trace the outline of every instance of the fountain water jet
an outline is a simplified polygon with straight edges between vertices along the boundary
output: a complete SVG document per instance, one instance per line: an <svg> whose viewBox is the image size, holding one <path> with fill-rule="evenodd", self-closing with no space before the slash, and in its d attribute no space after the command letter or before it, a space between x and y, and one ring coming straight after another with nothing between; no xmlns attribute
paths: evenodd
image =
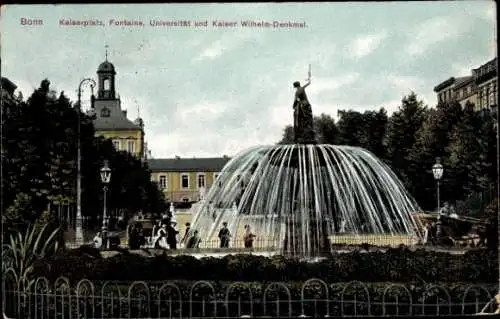
<svg viewBox="0 0 500 319"><path fill-rule="evenodd" d="M294 105L294 122L295 144L252 147L236 155L225 167L210 189L203 204L198 207L192 223L192 229L197 229L205 242L214 240L223 222L227 222L234 239L242 236L241 227L248 223L258 237L265 240L268 247L279 249L285 255L311 259L329 253L331 249L329 237L342 231L356 235L367 234L420 236L419 227L410 214L419 210L418 206L389 167L368 151L358 147L316 144L312 127L312 113L304 89L310 82L302 87L295 81L297 90Z"/></svg>

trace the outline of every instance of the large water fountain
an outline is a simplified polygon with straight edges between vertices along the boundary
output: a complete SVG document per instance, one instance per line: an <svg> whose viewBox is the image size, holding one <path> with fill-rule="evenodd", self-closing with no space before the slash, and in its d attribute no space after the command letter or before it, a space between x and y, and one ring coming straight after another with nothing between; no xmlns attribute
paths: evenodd
<svg viewBox="0 0 500 319"><path fill-rule="evenodd" d="M256 146L237 154L225 167L198 208L192 223L192 229L198 230L203 242L216 240L220 228L225 221L232 235L233 246L242 247L243 225L250 225L253 233L269 248L273 247L285 255L308 258L328 254L331 249L330 237L344 233L353 236L378 235L419 237L419 228L410 214L419 210L418 206L389 167L368 151L358 147L331 145L319 145L315 143L311 108L304 91L309 82L303 87L295 81L296 95L294 106L294 120L295 144L287 145Z"/></svg>

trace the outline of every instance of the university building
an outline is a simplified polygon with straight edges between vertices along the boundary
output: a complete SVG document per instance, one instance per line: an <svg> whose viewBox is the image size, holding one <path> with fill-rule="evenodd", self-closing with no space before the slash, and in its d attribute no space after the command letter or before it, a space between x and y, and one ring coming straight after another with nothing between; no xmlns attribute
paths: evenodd
<svg viewBox="0 0 500 319"><path fill-rule="evenodd" d="M97 96L92 95L90 112L94 117L94 124L96 135L111 139L116 149L122 151L126 151L147 162L152 173L151 177L152 181L156 182L164 193L167 201L190 203L200 200L200 191L207 191L217 178L218 174L229 160L229 157L209 158L187 158L147 159L147 145L145 141L144 122L140 117L132 121L127 118L127 111L122 109L120 98L116 91L116 70L113 64L106 59L97 69Z"/></svg>
<svg viewBox="0 0 500 319"><path fill-rule="evenodd" d="M90 112L95 116L94 121L94 126L96 131L96 135L111 139L116 149L120 151L126 151L141 159L145 159L146 155L146 148L144 126L143 120L139 117L133 121L129 120L127 116L127 110L123 110L120 98L116 91L116 71L114 65L106 59L104 62L100 64L97 70L97 84L98 88L97 97L92 94L91 101L91 108Z"/></svg>
<svg viewBox="0 0 500 319"><path fill-rule="evenodd" d="M495 58L471 71L471 75L463 77L452 77L446 80L435 87L434 91L437 95L438 102L445 102L458 101L463 107L468 102L472 103L477 111L494 107L497 105L497 58Z"/></svg>
<svg viewBox="0 0 500 319"><path fill-rule="evenodd" d="M206 158L183 158L179 157L163 159L148 159L148 164L152 174L151 179L156 182L165 195L166 201L178 203L183 202L188 203L192 203L200 200L200 192L204 191L207 192L214 183L225 165L231 159L225 155L224 157Z"/></svg>

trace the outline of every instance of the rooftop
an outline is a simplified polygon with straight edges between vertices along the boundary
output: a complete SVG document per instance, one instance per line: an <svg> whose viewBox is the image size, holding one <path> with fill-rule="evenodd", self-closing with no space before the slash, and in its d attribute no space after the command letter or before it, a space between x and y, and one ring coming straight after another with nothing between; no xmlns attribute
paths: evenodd
<svg viewBox="0 0 500 319"><path fill-rule="evenodd" d="M123 115L122 116L115 116L105 117L97 116L94 121L94 125L96 130L100 131L109 130L141 130L141 127L140 127L130 120Z"/></svg>
<svg viewBox="0 0 500 319"><path fill-rule="evenodd" d="M174 158L158 159L148 159L148 165L152 172L220 172L226 164L230 159L229 157L225 156L223 157L201 158L182 158L178 157Z"/></svg>
<svg viewBox="0 0 500 319"><path fill-rule="evenodd" d="M461 77L455 78L455 87L461 87L469 83L473 82L474 78L473 76L463 76L465 77Z"/></svg>
<svg viewBox="0 0 500 319"><path fill-rule="evenodd" d="M108 72L116 74L114 65L110 62L106 60L107 61L105 61L99 65L97 72L97 73L106 72L104 73Z"/></svg>
<svg viewBox="0 0 500 319"><path fill-rule="evenodd" d="M450 77L450 78L444 81L439 84L434 88L434 92L438 92L442 90L447 87L448 87L454 83L455 83L455 79L454 77Z"/></svg>
<svg viewBox="0 0 500 319"><path fill-rule="evenodd" d="M1 77L1 88L7 92L11 95L13 95L17 87L14 83L7 78L3 77Z"/></svg>

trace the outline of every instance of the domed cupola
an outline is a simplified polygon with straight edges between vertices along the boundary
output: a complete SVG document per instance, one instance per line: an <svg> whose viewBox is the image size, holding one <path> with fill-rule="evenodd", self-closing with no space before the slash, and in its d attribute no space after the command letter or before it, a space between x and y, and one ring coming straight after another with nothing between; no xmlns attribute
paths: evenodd
<svg viewBox="0 0 500 319"><path fill-rule="evenodd" d="M114 66L112 63L106 60L107 61L102 62L99 66L97 71L98 75L100 73L111 73L116 74Z"/></svg>
<svg viewBox="0 0 500 319"><path fill-rule="evenodd" d="M100 64L97 70L98 82L98 94L97 98L100 99L112 100L116 99L115 84L115 77L116 73L114 65L108 61L108 57L107 46L106 47L106 56L105 61Z"/></svg>

